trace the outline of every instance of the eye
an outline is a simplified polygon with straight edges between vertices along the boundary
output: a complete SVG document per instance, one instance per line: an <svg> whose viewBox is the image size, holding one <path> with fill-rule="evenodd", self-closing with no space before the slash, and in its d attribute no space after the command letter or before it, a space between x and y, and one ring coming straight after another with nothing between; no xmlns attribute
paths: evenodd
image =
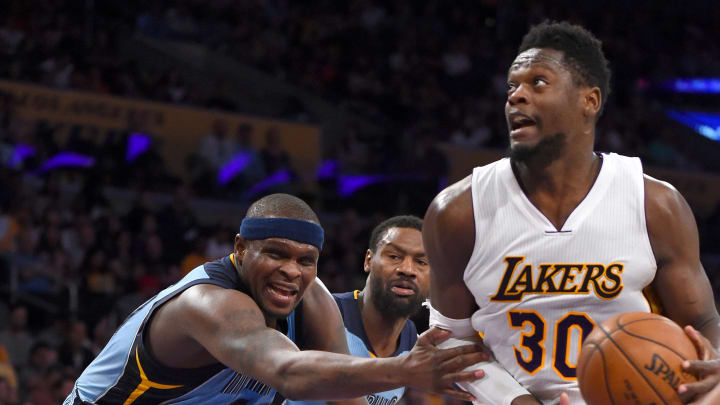
<svg viewBox="0 0 720 405"><path fill-rule="evenodd" d="M533 83L535 86L544 85L548 84L547 80L541 77L537 77L533 79Z"/></svg>
<svg viewBox="0 0 720 405"><path fill-rule="evenodd" d="M422 259L416 259L416 263L417 263L422 266L427 266L428 264L428 262Z"/></svg>
<svg viewBox="0 0 720 405"><path fill-rule="evenodd" d="M507 83L506 84L508 93L514 91L516 85L514 84L516 83L509 82Z"/></svg>
<svg viewBox="0 0 720 405"><path fill-rule="evenodd" d="M397 260L400 259L400 256L396 254L391 253L391 254L388 255L389 258L393 260Z"/></svg>

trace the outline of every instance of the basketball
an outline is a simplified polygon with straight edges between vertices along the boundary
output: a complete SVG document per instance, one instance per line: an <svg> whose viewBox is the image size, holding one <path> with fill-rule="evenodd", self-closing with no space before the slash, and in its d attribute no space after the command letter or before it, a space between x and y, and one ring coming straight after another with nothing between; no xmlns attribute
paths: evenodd
<svg viewBox="0 0 720 405"><path fill-rule="evenodd" d="M683 371L681 365L684 360L698 359L695 347L682 328L668 318L650 313L630 312L614 316L595 327L583 344L577 368L578 383L582 394L588 405L599 405L682 404L677 393L678 386L683 383L696 381L694 376Z"/></svg>

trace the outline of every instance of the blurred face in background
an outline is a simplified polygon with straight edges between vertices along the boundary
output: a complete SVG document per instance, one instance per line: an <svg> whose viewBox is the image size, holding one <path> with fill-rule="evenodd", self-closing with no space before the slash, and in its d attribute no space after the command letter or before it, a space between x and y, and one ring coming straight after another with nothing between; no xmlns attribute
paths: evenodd
<svg viewBox="0 0 720 405"><path fill-rule="evenodd" d="M406 228L394 227L388 229L378 243L374 251L368 250L366 254L364 267L369 276L367 281L373 303L380 312L396 317L408 317L415 313L428 296L429 290L429 266L423 245L421 231L413 228Z"/></svg>

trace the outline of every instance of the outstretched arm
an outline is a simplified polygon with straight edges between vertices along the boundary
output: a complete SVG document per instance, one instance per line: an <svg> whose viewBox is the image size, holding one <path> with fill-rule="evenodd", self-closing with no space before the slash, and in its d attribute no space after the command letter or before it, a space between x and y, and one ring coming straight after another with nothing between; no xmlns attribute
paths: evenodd
<svg viewBox="0 0 720 405"><path fill-rule="evenodd" d="M680 193L668 184L646 176L645 180L646 220L651 244L658 268L652 287L659 298L669 318L682 326L690 325L707 338L710 345L716 349L720 346L720 317L715 306L712 289L700 259L697 227L691 209ZM682 390L681 398L686 401L708 391L710 384L706 381L701 383L687 384L678 388ZM720 376L715 376L714 384L720 383Z"/></svg>
<svg viewBox="0 0 720 405"><path fill-rule="evenodd" d="M415 348L406 356L384 359L367 359L340 354L317 351L300 351L294 343L280 332L267 327L262 311L250 297L240 292L211 285L201 284L190 288L177 297L175 313L183 314L176 319L178 331L200 344L217 360L243 374L252 376L277 389L280 394L289 399L314 400L327 400L351 398L404 386L456 396L466 400L470 396L454 388L453 382L473 380L482 375L472 372L458 372L465 367L485 359L477 347L471 346L441 351L434 346L448 336L435 329L421 336Z"/></svg>
<svg viewBox="0 0 720 405"><path fill-rule="evenodd" d="M430 264L431 273L431 306L445 317L457 320L470 318L478 308L474 298L464 281L463 274L473 252L476 238L471 191L471 175L441 192L432 202L425 216L423 227L423 241ZM484 395L490 395L488 401L500 401L513 392L521 391L527 393L507 372L498 365L486 365L489 379L499 382L503 382L502 386L508 387L511 392L487 392L478 386L464 385L462 387ZM512 405L534 405L540 403L530 395L520 395L513 400ZM456 336L461 339L467 336Z"/></svg>

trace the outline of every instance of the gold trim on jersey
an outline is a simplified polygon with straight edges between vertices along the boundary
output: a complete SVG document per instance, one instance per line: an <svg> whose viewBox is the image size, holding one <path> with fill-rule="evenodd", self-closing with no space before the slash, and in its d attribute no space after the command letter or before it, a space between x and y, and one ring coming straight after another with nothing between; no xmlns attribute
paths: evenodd
<svg viewBox="0 0 720 405"><path fill-rule="evenodd" d="M655 290L652 285L649 285L642 290L643 296L647 302L649 310L653 313L663 315L665 314L664 308Z"/></svg>
<svg viewBox="0 0 720 405"><path fill-rule="evenodd" d="M517 365L529 374L533 375L545 367L546 349L544 344L546 340L545 320L539 312L534 310L511 310L507 312L509 326L514 329L519 329L521 334L519 343L520 347L513 345ZM525 331L526 324L530 324L532 328L530 332ZM519 316L518 322L511 317L514 314ZM537 318L526 317L526 315L535 315ZM533 319L537 320L540 324L538 325ZM539 360L539 364L532 365ZM537 337L538 333L541 336ZM528 354L527 359L525 354Z"/></svg>
<svg viewBox="0 0 720 405"><path fill-rule="evenodd" d="M358 290L354 290L353 292L353 296L355 300L357 300L360 292L362 291ZM369 348L367 351L371 358L375 358L377 357Z"/></svg>
<svg viewBox="0 0 720 405"><path fill-rule="evenodd" d="M139 397L149 389L151 388L160 389L171 389L180 388L184 385L173 385L161 384L150 381L147 377L140 363L137 346L136 345L135 355L141 380L136 389L132 392L123 405L129 405L133 403Z"/></svg>
<svg viewBox="0 0 720 405"><path fill-rule="evenodd" d="M588 335L595 326L595 323L586 313L570 311L564 316L556 321L554 326L555 332L552 367L560 378L566 381L577 381L577 376L573 377L569 377L556 367L556 361L563 361L565 367L576 370L579 361L582 344L586 337L586 333L581 324L577 323L573 323L568 326L566 330L562 331L559 325L571 316L578 316L584 318L592 328L587 333ZM576 363L570 364L570 358L572 342L572 329L578 330L578 339ZM558 354L559 344L561 338L560 334L564 332L565 336L564 358L560 359Z"/></svg>

